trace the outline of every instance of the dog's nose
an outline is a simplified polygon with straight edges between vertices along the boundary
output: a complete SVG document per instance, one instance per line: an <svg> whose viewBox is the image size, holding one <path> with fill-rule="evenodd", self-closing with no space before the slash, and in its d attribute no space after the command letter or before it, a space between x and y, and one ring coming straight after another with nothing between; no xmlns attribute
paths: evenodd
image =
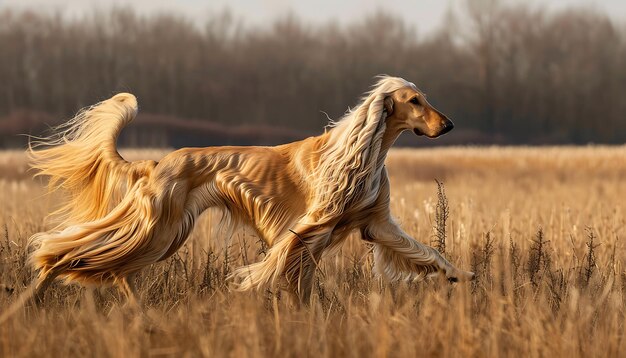
<svg viewBox="0 0 626 358"><path fill-rule="evenodd" d="M441 135L450 132L454 127L454 125L452 121L448 120L443 123L441 131Z"/></svg>

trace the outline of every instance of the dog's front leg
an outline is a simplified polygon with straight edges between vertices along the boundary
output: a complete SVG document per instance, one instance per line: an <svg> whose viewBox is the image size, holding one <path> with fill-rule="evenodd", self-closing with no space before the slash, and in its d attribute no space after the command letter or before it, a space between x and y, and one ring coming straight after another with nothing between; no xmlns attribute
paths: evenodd
<svg viewBox="0 0 626 358"><path fill-rule="evenodd" d="M420 243L406 233L395 223L391 219L372 223L365 228L362 233L364 239L374 244L374 255L376 271L390 279L395 280L405 278L422 277L439 272L443 272L451 282L472 280L475 273L459 270L450 263L433 248Z"/></svg>

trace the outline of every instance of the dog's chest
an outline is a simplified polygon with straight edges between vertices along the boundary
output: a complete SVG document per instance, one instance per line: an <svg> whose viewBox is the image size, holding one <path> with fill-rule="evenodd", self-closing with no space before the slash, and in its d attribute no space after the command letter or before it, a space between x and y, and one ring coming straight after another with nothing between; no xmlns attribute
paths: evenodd
<svg viewBox="0 0 626 358"><path fill-rule="evenodd" d="M345 211L347 213L352 213L356 211L362 211L373 206L379 196L381 180L379 174L369 183L364 183L357 193L355 193L354 199L346 206Z"/></svg>

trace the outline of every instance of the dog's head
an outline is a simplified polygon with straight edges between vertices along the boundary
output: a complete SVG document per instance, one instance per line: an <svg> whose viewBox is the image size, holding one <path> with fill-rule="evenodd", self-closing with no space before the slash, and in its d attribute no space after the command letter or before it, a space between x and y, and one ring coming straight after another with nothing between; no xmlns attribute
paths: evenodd
<svg viewBox="0 0 626 358"><path fill-rule="evenodd" d="M424 135L430 138L436 138L452 130L454 126L452 121L429 104L424 95L412 85L396 90L385 98L384 103L387 114L387 125L392 126L401 130L411 130L418 135Z"/></svg>

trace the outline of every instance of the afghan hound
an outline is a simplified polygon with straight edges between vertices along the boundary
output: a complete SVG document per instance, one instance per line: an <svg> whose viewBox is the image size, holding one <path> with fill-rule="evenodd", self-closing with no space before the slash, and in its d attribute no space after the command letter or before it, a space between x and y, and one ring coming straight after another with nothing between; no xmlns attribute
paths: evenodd
<svg viewBox="0 0 626 358"><path fill-rule="evenodd" d="M184 244L198 216L208 208L221 208L236 220L250 224L270 248L262 261L237 269L233 275L239 289L246 290L268 286L285 288L306 303L310 298L315 270L321 257L343 243L350 232L359 230L363 239L373 244L376 271L390 279L410 279L441 272L451 281L471 279L475 274L457 269L434 249L420 243L404 232L393 220L389 209L390 187L384 163L388 151L401 132L412 129L415 134L435 138L451 130L454 123L430 105L414 84L401 78L382 76L353 110L349 110L341 120L331 123L325 134L274 147L227 147L185 148L172 152L159 161L127 162L116 151L116 142L121 129L134 119L139 108L133 94L122 93L84 110L57 130L57 134L31 144L29 152L33 167L39 170L38 174L49 177L49 189L66 191L68 199L59 212L63 222L53 230L36 234L31 238L36 248L31 257L31 264L39 271L32 293L38 299L53 280L63 278L67 282L97 285L116 284L130 300L137 301L137 294L133 284L133 276L147 266L170 257Z"/></svg>

